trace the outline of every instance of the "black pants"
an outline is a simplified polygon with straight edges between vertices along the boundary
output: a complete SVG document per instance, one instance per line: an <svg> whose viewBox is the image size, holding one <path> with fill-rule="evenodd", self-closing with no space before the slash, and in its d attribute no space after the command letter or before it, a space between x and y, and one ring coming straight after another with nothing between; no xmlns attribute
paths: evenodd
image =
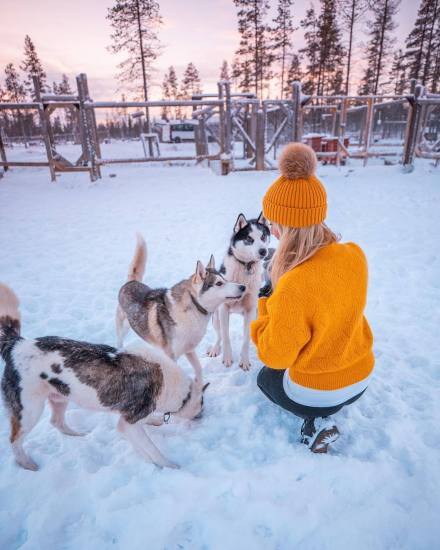
<svg viewBox="0 0 440 550"><path fill-rule="evenodd" d="M258 386L261 390L272 402L299 417L306 419L311 419L330 416L338 411L343 407L352 403L361 397L365 390L359 394L339 405L331 407L310 407L299 404L290 399L286 394L283 387L283 382L284 370L272 369L267 367L263 367L258 374L257 381Z"/></svg>

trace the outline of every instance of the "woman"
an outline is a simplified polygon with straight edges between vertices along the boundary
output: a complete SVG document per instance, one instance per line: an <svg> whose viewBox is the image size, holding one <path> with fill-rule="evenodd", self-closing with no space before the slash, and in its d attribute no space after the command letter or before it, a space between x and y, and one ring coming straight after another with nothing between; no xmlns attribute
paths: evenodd
<svg viewBox="0 0 440 550"><path fill-rule="evenodd" d="M263 201L263 213L271 225L272 233L280 242L271 264L271 288L264 288L258 306L258 318L251 324L251 336L257 348L259 357L267 366L260 371L257 383L265 395L276 404L304 419L301 431L303 441L314 452L326 453L329 444L337 439L339 431L329 416L358 399L367 388L374 365L374 356L372 350L373 336L364 314L366 301L368 272L366 259L361 249L354 243L341 244L338 237L324 223L327 211L326 191L315 174L317 163L316 156L311 148L300 143L292 143L285 148L280 159L281 175L268 190Z"/></svg>

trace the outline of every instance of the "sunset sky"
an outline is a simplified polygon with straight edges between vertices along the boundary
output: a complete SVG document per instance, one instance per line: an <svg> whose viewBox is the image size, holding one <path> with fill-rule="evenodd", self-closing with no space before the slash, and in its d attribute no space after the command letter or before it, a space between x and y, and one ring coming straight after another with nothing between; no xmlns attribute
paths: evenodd
<svg viewBox="0 0 440 550"><path fill-rule="evenodd" d="M9 62L20 63L22 58L24 37L28 33L34 42L48 76L48 83L60 79L61 73L65 73L72 79L80 72L87 72L92 98L97 99L110 99L120 96L115 78L117 62L121 60L107 50L110 43L110 26L106 18L107 9L113 4L112 0L46 0L33 1L0 0L0 78L3 82L3 68ZM159 35L163 47L163 53L156 63L157 73L154 79L153 97L160 97L160 84L167 66L175 65L179 78L188 62L192 61L199 70L202 78L204 91L214 90L219 73L219 68L223 59L231 60L238 43L236 11L232 0L159 0L164 23ZM398 18L399 27L395 33L401 45L413 25L419 2L413 0L402 0ZM294 22L297 27L311 1L297 1L293 6ZM295 34L294 44L297 49L304 44L301 30ZM358 30L359 42L364 38ZM272 4L276 7L276 0L272 0Z"/></svg>

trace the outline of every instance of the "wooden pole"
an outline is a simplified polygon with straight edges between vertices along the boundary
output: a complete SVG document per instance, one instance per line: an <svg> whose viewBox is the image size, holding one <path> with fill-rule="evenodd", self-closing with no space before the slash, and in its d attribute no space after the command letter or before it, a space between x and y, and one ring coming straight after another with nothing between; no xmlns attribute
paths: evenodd
<svg viewBox="0 0 440 550"><path fill-rule="evenodd" d="M2 136L2 132L0 127L0 158L2 162L6 163L7 161L6 153ZM5 165L0 173L0 177L1 179L8 169L8 167L9 166Z"/></svg>
<svg viewBox="0 0 440 550"><path fill-rule="evenodd" d="M421 113L421 105L418 101L422 96L424 92L424 87L420 85L415 85L414 97L409 97L408 100L410 104L410 110L404 144L403 157L403 169L408 172L412 171L413 169L414 154L418 138ZM413 89L413 82L410 83Z"/></svg>
<svg viewBox="0 0 440 550"><path fill-rule="evenodd" d="M370 141L371 139L371 133L373 120L374 110L374 97L368 97L367 102L367 109L365 126L364 143L364 155L363 166L366 166L368 161Z"/></svg>
<svg viewBox="0 0 440 550"><path fill-rule="evenodd" d="M347 115L347 101L344 97L341 101L339 116L339 120L337 138L338 136L337 157L336 162L339 167L341 160L341 151L343 150L344 144L343 146L345 136Z"/></svg>
<svg viewBox="0 0 440 550"><path fill-rule="evenodd" d="M301 84L298 80L292 83L292 135L291 137L293 142L301 142L302 138L302 120L301 97Z"/></svg>
<svg viewBox="0 0 440 550"><path fill-rule="evenodd" d="M47 158L49 166L51 177L51 181L56 181L56 177L55 166L52 150L51 135L49 130L50 122L45 111L44 106L41 99L41 93L40 84L37 76L33 76L33 83L35 95L37 101L39 105L38 110L40 121L42 134L46 150Z"/></svg>
<svg viewBox="0 0 440 550"><path fill-rule="evenodd" d="M89 168L90 179L92 182L97 180L100 174L99 169L96 163L96 152L94 146L93 132L91 126L91 118L88 114L88 110L85 106L85 103L88 99L86 91L86 83L84 78L85 74L80 74L76 79L77 83L79 103L79 112L81 124L81 135L82 155L84 160Z"/></svg>
<svg viewBox="0 0 440 550"><path fill-rule="evenodd" d="M256 170L260 170L260 171L265 169L265 119L263 111L259 109L256 117L257 121L256 144Z"/></svg>

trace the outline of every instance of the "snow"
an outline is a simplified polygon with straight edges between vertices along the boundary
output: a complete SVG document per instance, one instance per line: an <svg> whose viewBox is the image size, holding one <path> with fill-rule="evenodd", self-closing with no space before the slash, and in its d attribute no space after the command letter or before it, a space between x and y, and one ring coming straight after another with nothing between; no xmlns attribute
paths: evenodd
<svg viewBox="0 0 440 550"><path fill-rule="evenodd" d="M300 420L270 403L255 386L260 363L252 349L250 373L241 372L236 364L227 371L218 359L203 358L205 378L212 383L206 394L205 414L200 421L151 427L148 431L165 455L182 466L179 471L161 470L143 462L115 430L116 417L70 406L66 417L73 428L88 432L82 439L63 436L50 425L48 409L25 445L42 469L36 473L21 470L14 464L8 442L8 424L0 407L0 548L187 549L321 549L430 549L438 546L440 483L440 342L438 335L440 316L440 170L421 160L412 174L403 174L398 166L381 166L377 161L364 169L357 162L341 168L326 166L318 169L329 194L329 225L364 248L370 263L370 288L367 314L375 334L376 371L370 386L361 400L334 416L342 435L328 456L313 456L298 440ZM51 334L115 345L114 316L117 291L125 278L138 229L144 234L150 250L145 280L152 286L169 286L192 272L198 258L207 262L212 251L220 262L237 214L258 215L263 193L277 173L246 172L220 177L207 168L186 166L116 165L103 169L103 179L91 185L85 173L64 175L51 185L47 169L13 169L0 182L0 279L13 287L21 299L24 335L33 337ZM234 317L231 329L234 357L238 358L242 320ZM200 357L214 338L212 326L199 349Z"/></svg>

